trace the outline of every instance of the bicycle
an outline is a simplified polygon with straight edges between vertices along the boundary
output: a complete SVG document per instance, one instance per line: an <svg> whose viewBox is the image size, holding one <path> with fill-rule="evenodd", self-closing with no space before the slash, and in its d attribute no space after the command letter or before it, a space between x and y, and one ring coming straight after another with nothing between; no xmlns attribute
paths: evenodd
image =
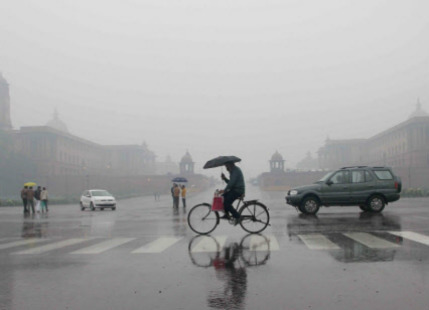
<svg viewBox="0 0 429 310"><path fill-rule="evenodd" d="M251 200L245 201L243 196L238 199L238 202L235 208L241 216L239 224L245 231L253 234L262 232L269 225L270 217L268 208L257 200ZM221 218L219 215L219 211L212 211L212 206L208 203L202 203L194 206L188 213L188 224L191 229L198 234L203 235L211 233L219 225ZM224 219L229 221L230 224L234 224L234 217Z"/></svg>

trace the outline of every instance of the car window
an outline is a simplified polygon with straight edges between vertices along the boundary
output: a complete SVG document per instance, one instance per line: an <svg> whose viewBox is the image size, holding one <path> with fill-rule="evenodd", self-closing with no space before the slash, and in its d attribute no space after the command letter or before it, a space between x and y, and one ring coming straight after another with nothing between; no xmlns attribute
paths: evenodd
<svg viewBox="0 0 429 310"><path fill-rule="evenodd" d="M352 183L361 183L365 182L364 170L358 170L356 171L352 171Z"/></svg>
<svg viewBox="0 0 429 310"><path fill-rule="evenodd" d="M365 172L365 181L368 182L373 180L373 177L370 172L366 171Z"/></svg>
<svg viewBox="0 0 429 310"><path fill-rule="evenodd" d="M99 190L95 191L91 191L93 197L94 196L111 196L111 194L106 191L102 190Z"/></svg>
<svg viewBox="0 0 429 310"><path fill-rule="evenodd" d="M383 180L392 180L393 178L393 176L390 171L386 170L374 170L374 172L378 179Z"/></svg>
<svg viewBox="0 0 429 310"><path fill-rule="evenodd" d="M330 179L333 183L334 184L338 184L349 183L349 178L350 172L348 171L336 171L338 172L334 173Z"/></svg>

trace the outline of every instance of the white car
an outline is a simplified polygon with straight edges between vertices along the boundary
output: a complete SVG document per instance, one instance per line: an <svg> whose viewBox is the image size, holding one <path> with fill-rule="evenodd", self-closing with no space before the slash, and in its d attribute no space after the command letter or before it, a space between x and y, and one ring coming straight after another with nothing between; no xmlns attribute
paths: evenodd
<svg viewBox="0 0 429 310"><path fill-rule="evenodd" d="M104 208L110 208L115 211L116 207L116 201L112 194L105 190L99 189L88 190L84 191L80 199L80 207L82 211L88 208L93 212L96 208L100 208L100 210L104 210Z"/></svg>

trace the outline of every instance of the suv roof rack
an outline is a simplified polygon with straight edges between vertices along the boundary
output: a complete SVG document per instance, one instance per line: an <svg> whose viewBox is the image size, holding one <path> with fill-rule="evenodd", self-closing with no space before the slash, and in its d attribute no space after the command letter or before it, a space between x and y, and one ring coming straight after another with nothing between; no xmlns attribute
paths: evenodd
<svg viewBox="0 0 429 310"><path fill-rule="evenodd" d="M340 169L344 169L359 168L365 168L369 166L350 166L348 167L343 167Z"/></svg>

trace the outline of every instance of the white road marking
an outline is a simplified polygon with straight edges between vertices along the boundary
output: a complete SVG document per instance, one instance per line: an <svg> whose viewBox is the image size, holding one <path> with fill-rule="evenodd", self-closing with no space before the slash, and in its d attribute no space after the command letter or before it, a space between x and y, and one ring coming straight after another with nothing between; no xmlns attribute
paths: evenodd
<svg viewBox="0 0 429 310"><path fill-rule="evenodd" d="M135 238L115 238L113 239L104 241L94 245L73 252L70 254L98 254L106 251L121 245L129 242L133 240L135 240Z"/></svg>
<svg viewBox="0 0 429 310"><path fill-rule="evenodd" d="M133 251L131 252L134 253L158 253L162 252L182 239L183 238L173 237L161 237L150 243L144 246Z"/></svg>
<svg viewBox="0 0 429 310"><path fill-rule="evenodd" d="M306 245L309 249L316 250L336 250L340 249L340 247L331 241L325 236L321 234L301 234L303 235L298 235L298 236Z"/></svg>
<svg viewBox="0 0 429 310"><path fill-rule="evenodd" d="M33 244L45 241L47 241L47 239L32 238L30 239L21 240L17 241L3 244L0 244L0 250L9 248L16 247L24 245L33 245Z"/></svg>
<svg viewBox="0 0 429 310"><path fill-rule="evenodd" d="M410 231L389 231L389 233L394 235L402 237L418 243L423 243L421 244L429 245L429 236Z"/></svg>
<svg viewBox="0 0 429 310"><path fill-rule="evenodd" d="M269 251L267 250L274 251L279 250L279 245L274 235L262 235L264 236L258 235L252 235L250 241L250 251Z"/></svg>
<svg viewBox="0 0 429 310"><path fill-rule="evenodd" d="M38 247L13 253L12 254L22 255L31 254L40 254L57 249L58 249L69 246L87 241L92 239L86 238L88 239L76 238L72 238L74 239L69 239L58 242L53 243Z"/></svg>
<svg viewBox="0 0 429 310"><path fill-rule="evenodd" d="M201 239L191 250L192 253L203 252L217 252L221 250L223 248L228 237L226 236L203 236L199 238Z"/></svg>
<svg viewBox="0 0 429 310"><path fill-rule="evenodd" d="M352 232L348 233L344 233L344 235L351 239L360 243L370 248L378 249L393 248L399 247L399 245L388 241L377 237L371 234L362 232Z"/></svg>

